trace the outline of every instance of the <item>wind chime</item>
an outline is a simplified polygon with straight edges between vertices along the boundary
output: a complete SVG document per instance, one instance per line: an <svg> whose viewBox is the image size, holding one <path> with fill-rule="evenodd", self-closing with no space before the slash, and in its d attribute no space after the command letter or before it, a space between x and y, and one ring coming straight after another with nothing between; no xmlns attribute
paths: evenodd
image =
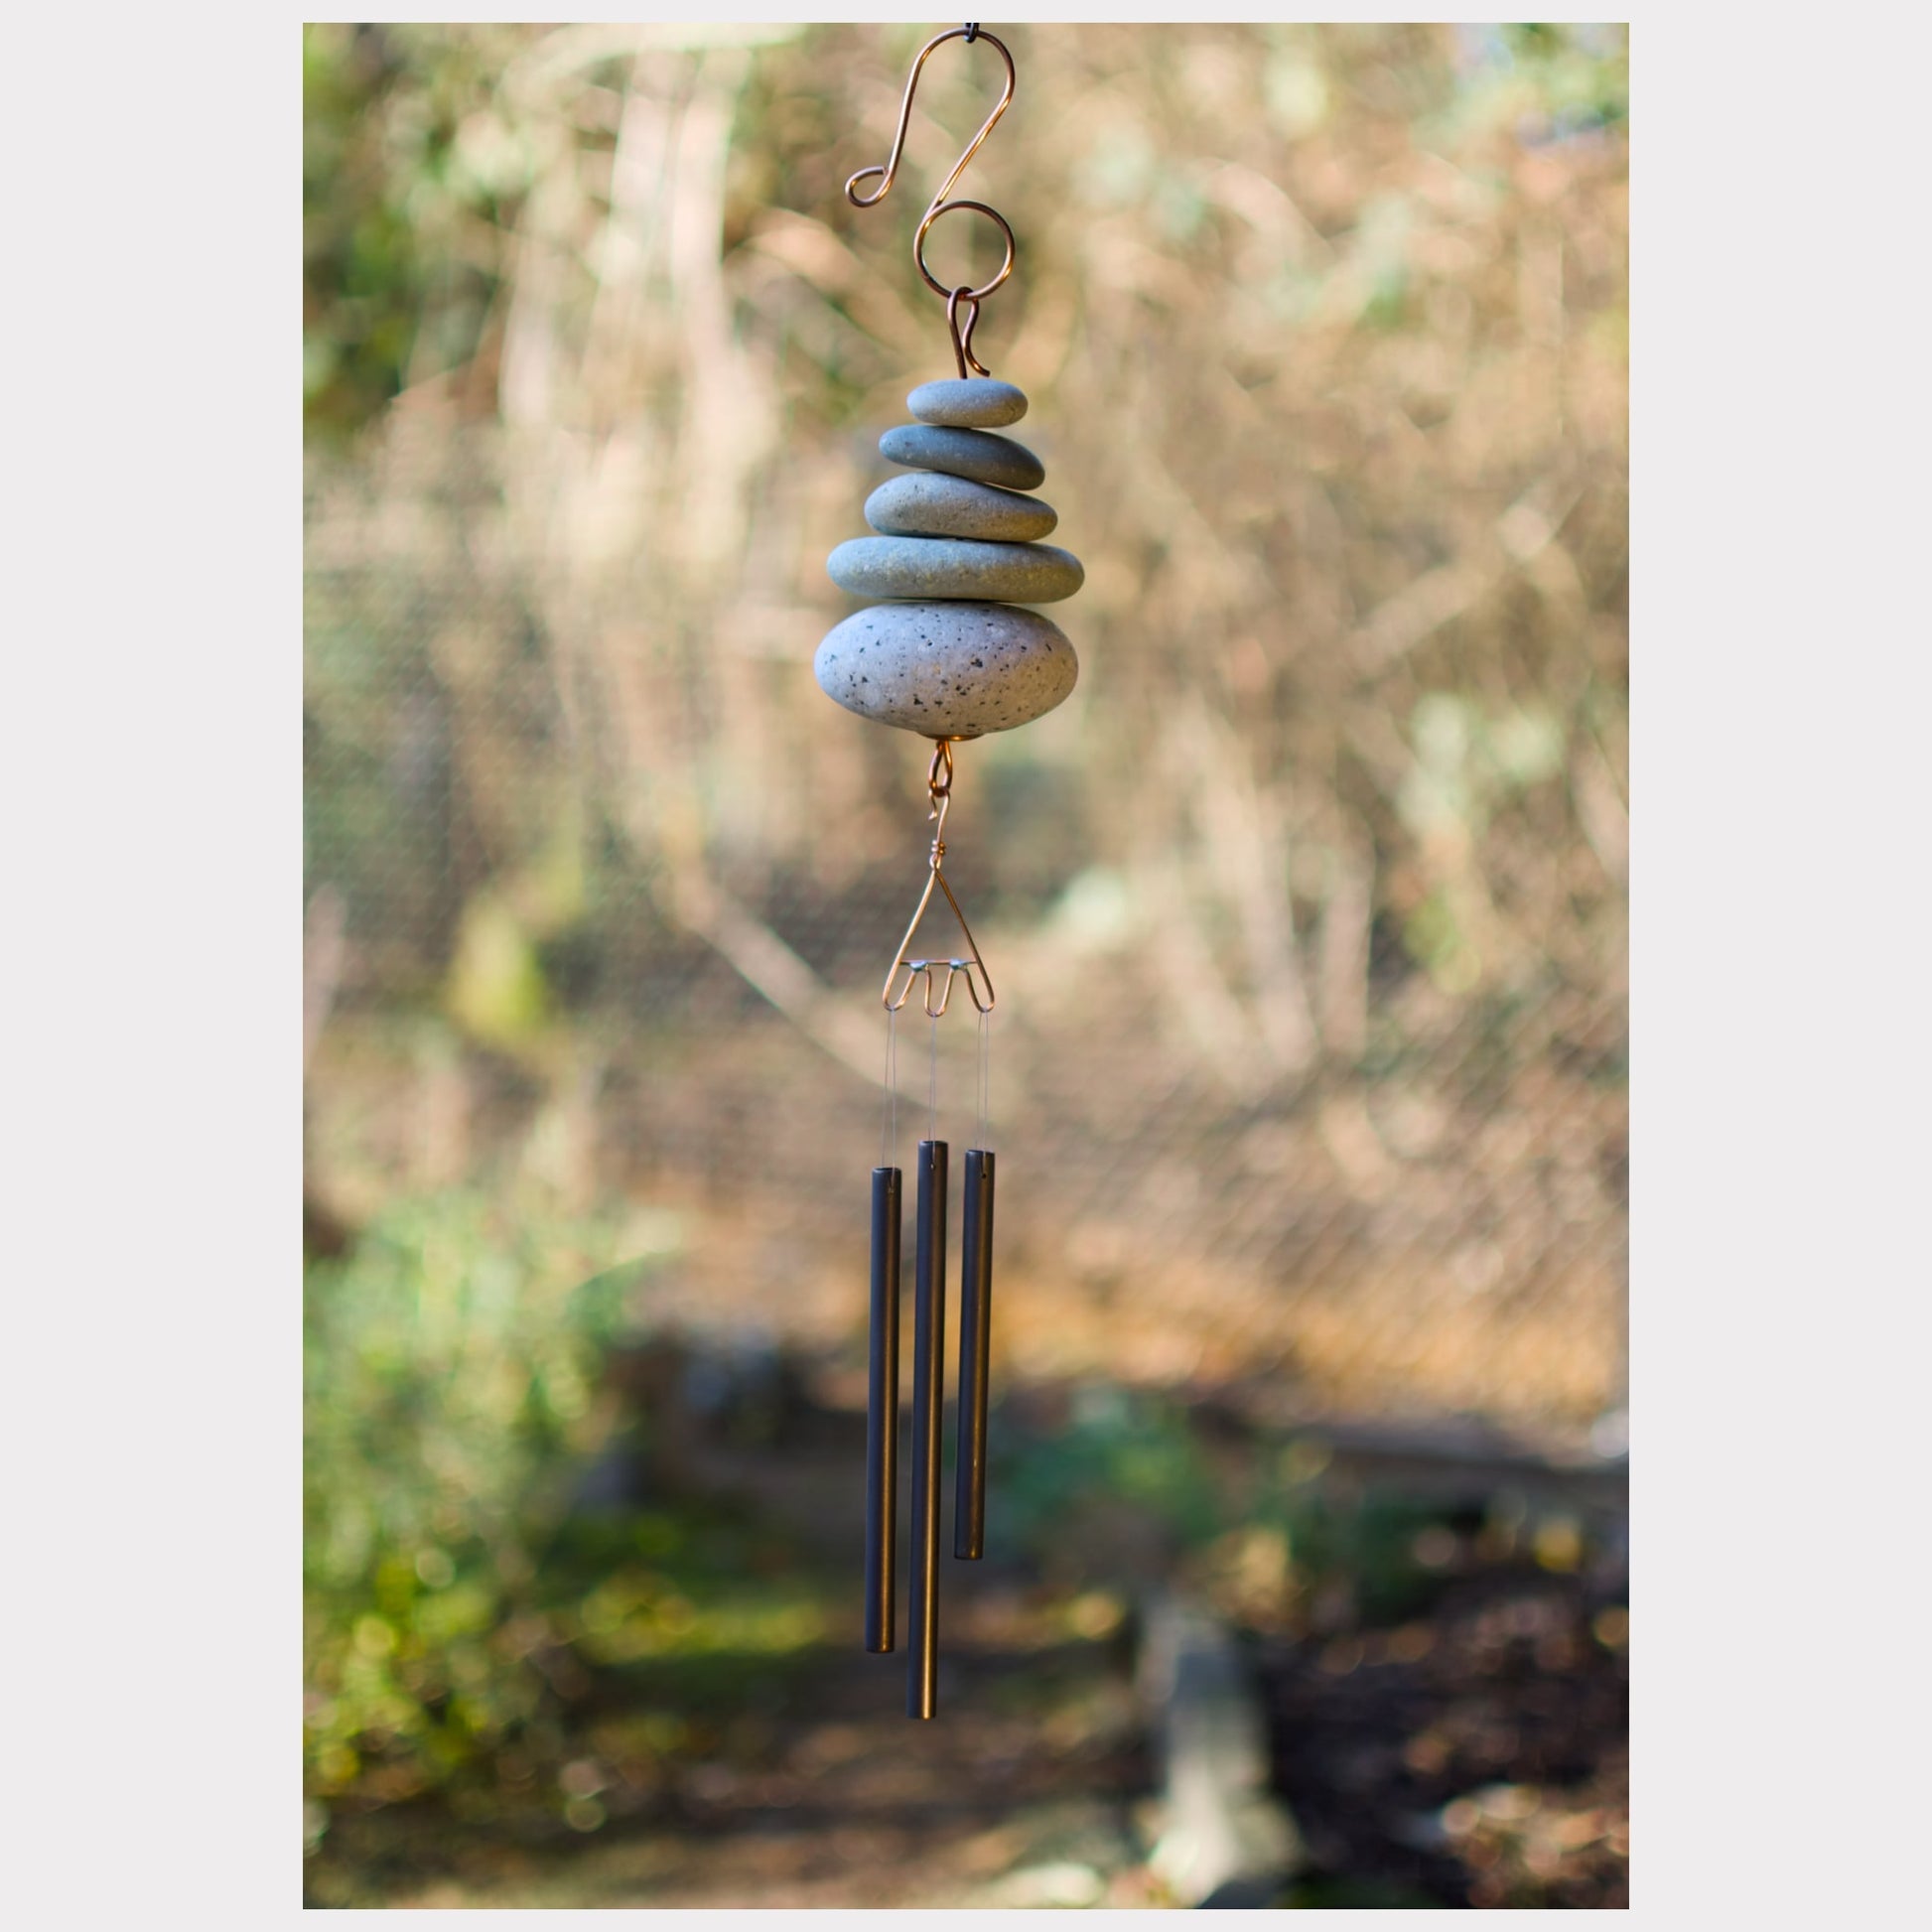
<svg viewBox="0 0 1932 1932"><path fill-rule="evenodd" d="M859 716L931 739L928 876L882 991L887 1020L885 1150L872 1181L869 1389L864 1645L877 1654L895 1649L901 1173L896 1163L896 1022L917 983L929 1027L931 1134L918 1143L916 1165L910 1602L906 1715L929 1720L936 1710L941 1436L945 1351L948 1143L936 1137L937 1028L962 980L978 1017L979 1133L964 1158L954 1558L983 1556L995 1168L987 1119L993 983L943 867L957 744L1026 724L1062 702L1079 673L1074 648L1056 624L1026 606L1062 600L1080 588L1085 573L1070 553L1040 541L1056 528L1057 513L1034 494L1045 474L1035 455L1000 431L1022 420L1029 402L1017 386L994 379L971 345L981 304L1010 279L1016 262L1013 229L987 203L948 197L1015 96L1015 65L1005 44L972 23L937 34L919 50L908 75L889 161L854 173L844 190L854 207L875 207L891 191L900 164L919 73L936 49L955 39L993 49L1006 68L1003 93L929 202L913 238L913 258L924 283L943 299L957 376L915 386L906 399L913 421L887 430L879 450L903 470L870 494L863 513L876 534L840 544L828 559L828 574L844 591L878 601L837 624L818 645L813 669L823 692ZM926 266L925 239L941 216L964 208L990 217L1005 238L1005 261L983 286L946 286ZM936 889L956 923L959 945L928 954L916 942Z"/></svg>

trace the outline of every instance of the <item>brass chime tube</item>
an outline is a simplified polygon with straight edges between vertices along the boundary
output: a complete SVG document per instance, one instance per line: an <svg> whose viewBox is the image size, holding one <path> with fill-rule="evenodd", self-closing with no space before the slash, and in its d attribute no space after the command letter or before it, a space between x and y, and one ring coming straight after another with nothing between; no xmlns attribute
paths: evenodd
<svg viewBox="0 0 1932 1932"><path fill-rule="evenodd" d="M949 1144L939 1140L920 1140L917 1151L911 1530L913 1549L908 1622L907 1717L930 1720L936 1711L937 1633L941 1436L944 1383L945 1266Z"/></svg>
<svg viewBox="0 0 1932 1932"><path fill-rule="evenodd" d="M991 1311L995 1161L992 1151L974 1147L965 1154L962 1222L960 1339L954 1558L981 1559L984 1553L989 1347Z"/></svg>
<svg viewBox="0 0 1932 1932"><path fill-rule="evenodd" d="M872 1199L868 1428L867 1445L865 1649L878 1654L895 1648L895 1589L898 1393L901 1173L897 1167L879 1167L873 1170Z"/></svg>

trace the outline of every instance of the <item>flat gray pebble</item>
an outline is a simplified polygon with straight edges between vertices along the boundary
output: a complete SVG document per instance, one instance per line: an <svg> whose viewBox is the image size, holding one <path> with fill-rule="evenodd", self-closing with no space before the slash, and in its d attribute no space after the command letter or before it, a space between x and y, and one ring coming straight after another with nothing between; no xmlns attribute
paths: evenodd
<svg viewBox="0 0 1932 1932"><path fill-rule="evenodd" d="M1069 552L1048 544L989 542L926 536L875 536L844 541L828 557L827 572L839 587L857 596L904 599L963 599L1031 604L1058 601L1074 594L1084 581L1083 567Z"/></svg>
<svg viewBox="0 0 1932 1932"><path fill-rule="evenodd" d="M1026 394L1013 384L989 378L952 378L923 383L907 394L908 411L923 424L996 429L1016 423L1026 415L1029 406Z"/></svg>
<svg viewBox="0 0 1932 1932"><path fill-rule="evenodd" d="M1044 482L1044 469L1035 455L1017 442L984 430L915 424L895 426L882 435L879 446L882 455L908 468L937 472L1018 490L1032 490Z"/></svg>
<svg viewBox="0 0 1932 1932"><path fill-rule="evenodd" d="M865 505L865 518L874 529L888 535L960 537L985 541L1032 542L1051 533L1059 520L1053 508L1039 498L955 477L928 472L912 472L890 479L872 493Z"/></svg>
<svg viewBox="0 0 1932 1932"><path fill-rule="evenodd" d="M1058 705L1074 689L1079 665L1072 645L1057 625L1037 613L1002 604L958 602L903 602L872 606L845 620L824 637L815 653L814 676L825 694L862 717L931 737L975 738L1028 723Z"/></svg>

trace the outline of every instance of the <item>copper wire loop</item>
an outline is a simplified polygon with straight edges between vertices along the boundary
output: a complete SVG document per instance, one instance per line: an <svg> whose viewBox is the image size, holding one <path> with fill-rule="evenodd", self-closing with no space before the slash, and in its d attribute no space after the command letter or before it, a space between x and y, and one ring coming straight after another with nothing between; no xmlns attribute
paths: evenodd
<svg viewBox="0 0 1932 1932"><path fill-rule="evenodd" d="M934 194L916 230L913 246L914 263L927 286L948 300L948 324L961 375L991 373L970 351L970 339L980 303L1010 279L1016 263L1016 237L1004 216L984 202L948 199L967 167L1013 99L1017 77L1011 54L998 38L973 23L938 33L917 52L904 88L895 140L887 164L860 169L845 184L845 194L854 207L876 207L893 188L903 153L912 105L922 67L935 50L950 39L961 38L969 44L983 43L999 52L1007 73L1001 96ZM928 233L941 216L957 209L982 213L997 223L1005 242L1005 257L999 270L981 288L953 288L935 278L922 252ZM956 309L964 302L972 305L962 335L956 320ZM859 184L879 176L879 189L869 196L859 193Z"/></svg>
<svg viewBox="0 0 1932 1932"><path fill-rule="evenodd" d="M1012 274L1016 258L1015 238L1009 223L996 209L981 202L962 199L940 204L929 208L918 229L914 247L915 263L925 281L937 293L949 296L952 292L932 274L923 257L923 246L927 233L940 216L956 210L970 210L984 213L997 223L1005 238L1006 250L1001 269L982 287L965 291L975 305L998 289Z"/></svg>
<svg viewBox="0 0 1932 1932"><path fill-rule="evenodd" d="M925 980L921 1006L927 1017L936 1020L947 1010L955 978L963 973L970 998L979 1014L991 1013L996 999L990 976L963 913L942 869L945 852L944 827L949 808L953 769L951 740L934 740L935 751L928 769L929 817L934 827L928 861L928 878L885 984L881 998L889 1013L900 1011L909 997L914 979L923 972ZM936 887L943 895L965 939L966 951L963 956L912 957L911 945ZM934 1005L935 975L944 968L944 980L937 987L938 1000Z"/></svg>

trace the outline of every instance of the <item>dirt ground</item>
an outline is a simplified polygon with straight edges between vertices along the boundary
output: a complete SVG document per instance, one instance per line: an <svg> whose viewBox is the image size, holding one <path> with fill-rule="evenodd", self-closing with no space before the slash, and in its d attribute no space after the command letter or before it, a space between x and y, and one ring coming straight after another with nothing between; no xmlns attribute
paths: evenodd
<svg viewBox="0 0 1932 1932"><path fill-rule="evenodd" d="M1629 1905L1629 1847L1627 1608L1593 1602L1590 1590L1576 1579L1503 1568L1454 1585L1431 1617L1317 1643L1261 1644L1257 1658L1274 1734L1275 1782L1295 1812L1313 1863L1304 1881L1310 1903L1609 1908Z"/></svg>
<svg viewBox="0 0 1932 1932"><path fill-rule="evenodd" d="M1137 1587L1160 1566L1127 1524L1068 1524L1060 1574L1016 1550L942 1567L940 1717L927 1725L903 1717L905 1654L864 1655L857 1628L858 1520L846 1509L861 1423L800 1396L782 1409L777 1442L738 1449L694 1433L681 1468L690 1496L734 1497L782 1538L788 1523L832 1526L791 1545L829 1608L824 1638L785 1656L727 1652L583 1671L571 1694L564 1806L512 1781L415 1804L337 1807L308 1862L304 1896L314 1906L1157 1906L1176 1904L1148 1866L1162 1824L1154 1718L1135 1689ZM1242 1632L1271 1736L1273 1787L1293 1812L1305 1850L1274 1903L1365 1907L1619 1906L1628 1903L1628 1610L1615 1484L1502 1508L1470 1501L1499 1479L1478 1465L1389 1461L1343 1445L1318 1480L1381 1511L1383 1543L1355 1542L1312 1592L1232 1574L1223 1610ZM1222 1452L1253 1466L1282 1447L1230 1434Z"/></svg>
<svg viewBox="0 0 1932 1932"><path fill-rule="evenodd" d="M664 1777L631 1786L624 1777L623 1733L700 1695L673 1682L641 1683L607 1699L585 1727L612 1779L568 1820L533 1815L505 1829L501 1819L466 1825L439 1806L340 1818L309 1867L308 1903L326 1906L1079 1906L1153 1903L1137 1821L1152 1775L1131 1693L1123 1634L1065 1640L1066 1606L999 1585L951 1588L944 1609L940 1718L924 1725L903 1716L904 1653L869 1658L856 1648L817 1648L782 1678L704 1688L703 1702L723 1713L715 1737Z"/></svg>

